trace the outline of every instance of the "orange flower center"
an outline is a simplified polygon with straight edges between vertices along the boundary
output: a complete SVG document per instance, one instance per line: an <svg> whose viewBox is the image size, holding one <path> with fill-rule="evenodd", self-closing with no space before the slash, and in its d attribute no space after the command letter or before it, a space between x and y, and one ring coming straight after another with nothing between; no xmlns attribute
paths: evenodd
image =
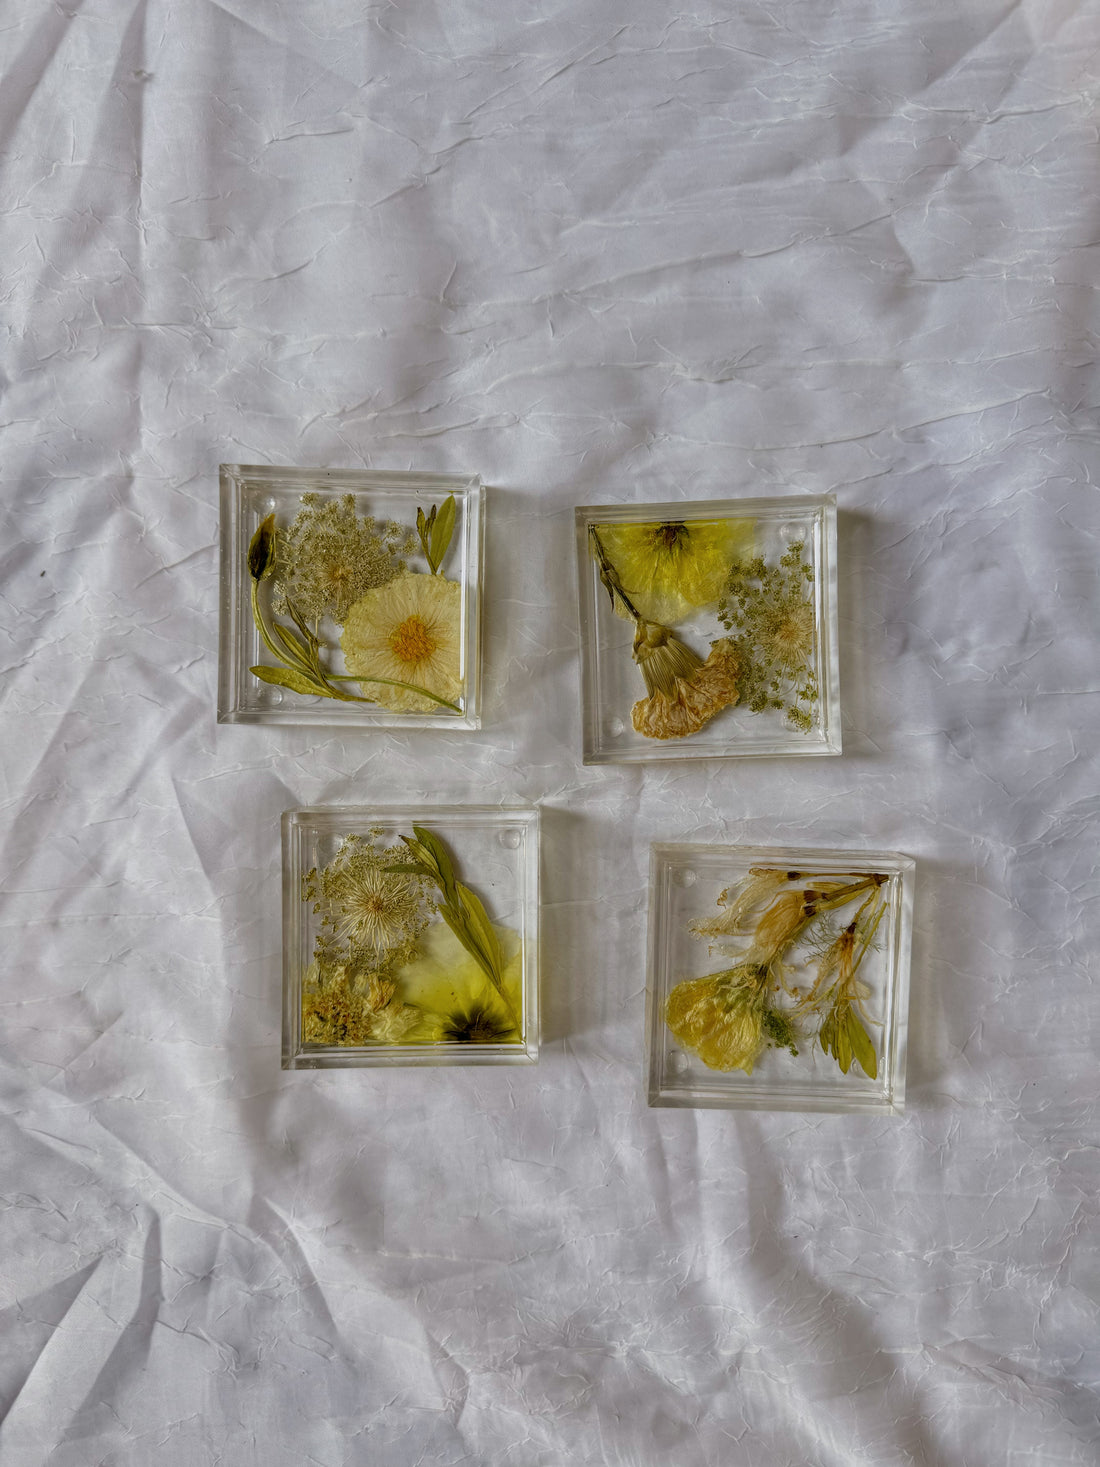
<svg viewBox="0 0 1100 1467"><path fill-rule="evenodd" d="M395 628L390 637L390 648L397 660L410 665L422 662L431 657L439 645L425 620L418 613L413 613Z"/></svg>

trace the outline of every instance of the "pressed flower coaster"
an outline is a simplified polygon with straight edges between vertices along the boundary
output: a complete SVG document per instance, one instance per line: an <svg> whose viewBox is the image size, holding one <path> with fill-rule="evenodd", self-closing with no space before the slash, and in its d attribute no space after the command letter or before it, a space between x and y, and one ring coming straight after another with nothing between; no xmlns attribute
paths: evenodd
<svg viewBox="0 0 1100 1467"><path fill-rule="evenodd" d="M914 861L901 854L683 844L653 845L651 859L646 1035L649 1104L656 1106L897 1113L903 1110Z"/></svg>
<svg viewBox="0 0 1100 1467"><path fill-rule="evenodd" d="M428 807L289 810L283 817L283 1067L288 1069L428 1065L532 1063L539 1057L538 944L539 819L535 808Z"/></svg>
<svg viewBox="0 0 1100 1467"><path fill-rule="evenodd" d="M478 478L221 465L221 600L218 721L475 729L480 727L479 692L483 489Z"/></svg>
<svg viewBox="0 0 1100 1467"><path fill-rule="evenodd" d="M703 501L625 506L580 506L576 512L582 663L583 756L586 763L751 755L837 754L841 749L836 614L836 516L833 498L793 498Z"/></svg>

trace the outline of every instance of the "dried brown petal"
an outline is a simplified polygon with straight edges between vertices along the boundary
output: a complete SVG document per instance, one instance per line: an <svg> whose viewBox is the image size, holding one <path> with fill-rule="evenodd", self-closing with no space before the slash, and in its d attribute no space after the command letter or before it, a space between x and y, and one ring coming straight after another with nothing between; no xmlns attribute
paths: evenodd
<svg viewBox="0 0 1100 1467"><path fill-rule="evenodd" d="M738 701L737 658L728 641L715 642L707 659L688 675L673 677L671 693L656 689L648 698L637 701L632 710L632 722L636 731L647 737L661 739L684 737L696 732L720 711Z"/></svg>

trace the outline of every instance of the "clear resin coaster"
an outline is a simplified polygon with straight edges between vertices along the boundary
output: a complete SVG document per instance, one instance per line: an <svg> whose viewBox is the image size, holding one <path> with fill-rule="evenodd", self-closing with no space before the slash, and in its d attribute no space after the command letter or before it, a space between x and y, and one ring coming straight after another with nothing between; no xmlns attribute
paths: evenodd
<svg viewBox="0 0 1100 1467"><path fill-rule="evenodd" d="M323 808L288 811L283 817L283 1067L290 1069L430 1065L531 1063L538 1059L539 822L537 809L425 807L397 808Z"/></svg>
<svg viewBox="0 0 1100 1467"><path fill-rule="evenodd" d="M585 763L735 756L839 754L841 750L836 601L836 512L833 498L789 497L616 506L583 506L576 509L582 660L583 757Z"/></svg>
<svg viewBox="0 0 1100 1467"><path fill-rule="evenodd" d="M661 843L652 847L646 1025L649 1104L669 1106L899 1114L903 1109L914 861L900 854Z"/></svg>
<svg viewBox="0 0 1100 1467"><path fill-rule="evenodd" d="M255 722L478 729L483 488L478 478L222 465L221 470L221 586L218 720L227 723Z"/></svg>

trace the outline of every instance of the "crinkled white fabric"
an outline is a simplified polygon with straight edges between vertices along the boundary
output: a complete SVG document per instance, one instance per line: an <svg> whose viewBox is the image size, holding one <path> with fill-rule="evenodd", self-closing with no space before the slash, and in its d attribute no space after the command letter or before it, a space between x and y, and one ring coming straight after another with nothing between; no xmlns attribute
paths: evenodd
<svg viewBox="0 0 1100 1467"><path fill-rule="evenodd" d="M6 1137L0 1241L3 1467L423 1464L1058 1467L1098 1460L1096 949L1097 767L1097 4L1073 0L718 2L678 10L648 0L236 1L7 0L0 32L0 213L3 223L3 1090ZM641 1075L648 842L689 838L896 848L919 858L907 1114L899 1120L647 1110ZM218 460L479 472L489 484L487 718L479 737L215 727ZM279 1069L279 811L309 802L541 800L546 1047L536 1070L286 1074ZM581 502L835 490L840 505L843 758L581 768L571 506Z"/></svg>

